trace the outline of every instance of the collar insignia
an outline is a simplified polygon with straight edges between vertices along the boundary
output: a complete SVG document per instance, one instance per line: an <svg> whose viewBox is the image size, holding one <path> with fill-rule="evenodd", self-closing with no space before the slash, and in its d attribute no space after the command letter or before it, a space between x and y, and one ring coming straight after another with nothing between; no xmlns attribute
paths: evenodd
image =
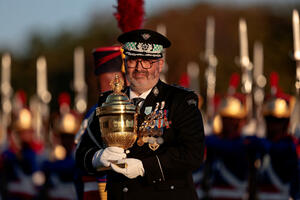
<svg viewBox="0 0 300 200"><path fill-rule="evenodd" d="M159 93L159 91L156 86L153 90L153 93L156 97Z"/></svg>

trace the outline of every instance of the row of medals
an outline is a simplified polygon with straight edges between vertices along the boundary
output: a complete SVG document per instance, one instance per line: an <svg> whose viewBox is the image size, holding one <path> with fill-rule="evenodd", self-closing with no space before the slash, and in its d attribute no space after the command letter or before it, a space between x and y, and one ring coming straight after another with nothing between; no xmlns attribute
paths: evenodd
<svg viewBox="0 0 300 200"><path fill-rule="evenodd" d="M154 151L158 149L159 147L164 141L162 137L163 133L163 126L159 128L157 126L155 122L158 120L163 120L163 111L162 109L158 110L157 107L153 112L146 116L146 118L139 128L139 137L137 141L137 143L139 146L143 146L145 144L143 143L148 143L149 148Z"/></svg>

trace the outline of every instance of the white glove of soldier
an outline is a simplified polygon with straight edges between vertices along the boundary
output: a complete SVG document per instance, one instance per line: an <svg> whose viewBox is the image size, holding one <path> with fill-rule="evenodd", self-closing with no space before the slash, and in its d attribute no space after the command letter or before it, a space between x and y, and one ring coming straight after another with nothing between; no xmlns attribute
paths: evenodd
<svg viewBox="0 0 300 200"><path fill-rule="evenodd" d="M125 168L121 168L114 164L111 164L111 168L116 172L120 173L131 179L136 178L138 176L144 176L144 168L141 160L136 159L132 158L126 158L128 159L124 159L125 163L126 163L126 167Z"/></svg>
<svg viewBox="0 0 300 200"><path fill-rule="evenodd" d="M95 153L92 160L92 164L94 168L109 167L111 164L111 162L121 160L126 158L126 154L124 153L124 149L119 147L108 147L104 149L101 149Z"/></svg>

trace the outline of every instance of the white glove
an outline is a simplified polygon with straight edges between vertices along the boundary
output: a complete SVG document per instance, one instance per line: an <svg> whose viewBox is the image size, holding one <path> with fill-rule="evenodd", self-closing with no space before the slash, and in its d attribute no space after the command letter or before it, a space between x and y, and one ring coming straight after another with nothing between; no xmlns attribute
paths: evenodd
<svg viewBox="0 0 300 200"><path fill-rule="evenodd" d="M121 160L126 158L126 154L124 153L124 149L119 147L108 147L104 149L101 149L95 153L93 157L92 162L93 167L97 169L97 168L104 167L109 167L111 164L111 162Z"/></svg>
<svg viewBox="0 0 300 200"><path fill-rule="evenodd" d="M125 163L126 163L126 167L125 168L121 168L116 165L112 163L111 166L111 167L114 171L122 174L131 179L136 178L138 176L144 176L144 168L141 160L136 159L132 158L126 158L128 159L124 159Z"/></svg>

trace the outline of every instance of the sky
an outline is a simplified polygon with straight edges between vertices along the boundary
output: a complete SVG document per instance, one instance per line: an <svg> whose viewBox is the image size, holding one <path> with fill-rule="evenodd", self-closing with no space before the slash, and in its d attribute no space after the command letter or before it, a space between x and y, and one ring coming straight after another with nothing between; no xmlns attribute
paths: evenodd
<svg viewBox="0 0 300 200"><path fill-rule="evenodd" d="M58 31L63 28L78 28L86 23L94 12L102 12L112 16L115 10L112 6L117 5L117 0L0 0L0 49L10 49L13 51L20 51L25 44L31 33L35 31L41 32L42 31L50 34ZM285 4L288 2L292 4L300 0L144 0L145 4L145 12L149 15L172 6L188 6L203 1L218 3L230 3L242 5L246 3L250 3L255 4L263 2L272 3L280 3Z"/></svg>
<svg viewBox="0 0 300 200"><path fill-rule="evenodd" d="M65 28L77 28L85 24L90 18L93 12L102 12L113 18L112 14L115 12L114 5L117 5L117 0L0 0L0 49L9 48L15 50L21 49L32 32L37 31L41 32L54 33L60 29ZM153 12L160 7L164 7L170 5L170 1L173 4L188 4L196 0L164 0L163 5L161 0L145 0L145 12L147 13Z"/></svg>

